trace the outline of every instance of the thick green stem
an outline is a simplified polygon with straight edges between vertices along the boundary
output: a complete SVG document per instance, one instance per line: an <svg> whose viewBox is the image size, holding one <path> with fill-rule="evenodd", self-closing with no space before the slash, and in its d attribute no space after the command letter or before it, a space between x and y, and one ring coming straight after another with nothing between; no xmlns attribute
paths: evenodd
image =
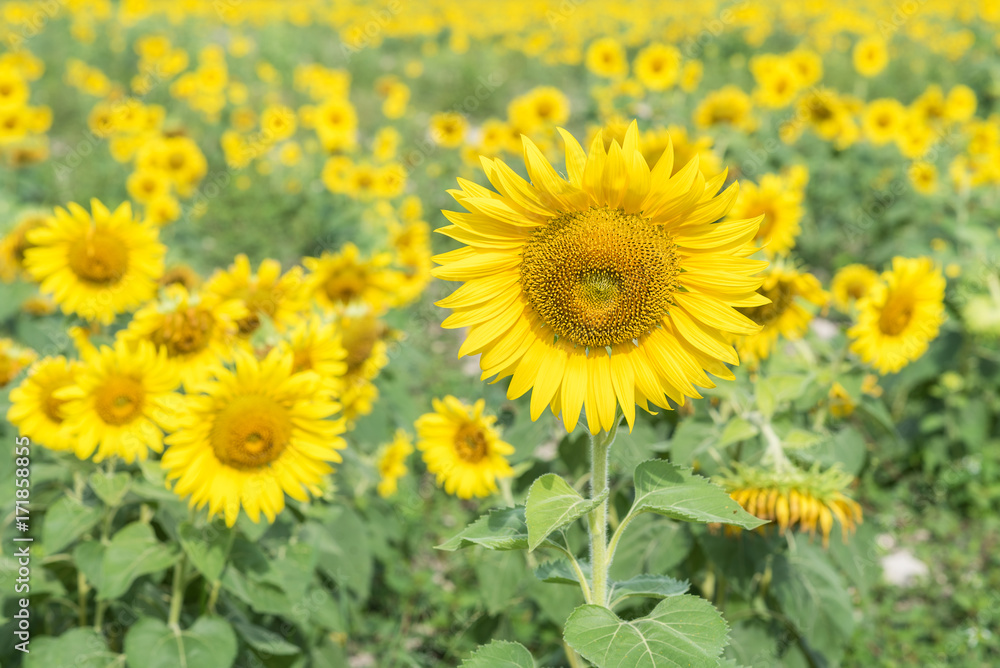
<svg viewBox="0 0 1000 668"><path fill-rule="evenodd" d="M608 500L606 499L588 514L588 522L590 532L592 575L592 600L594 604L608 607L608 572L609 568L607 531L608 525ZM609 432L603 431L591 436L591 498L596 498L605 493L608 487L608 454L617 430L617 425Z"/></svg>
<svg viewBox="0 0 1000 668"><path fill-rule="evenodd" d="M183 600L186 560L186 555L182 552L174 570L169 614L168 619L168 626L172 629L176 631L180 630L179 622Z"/></svg>

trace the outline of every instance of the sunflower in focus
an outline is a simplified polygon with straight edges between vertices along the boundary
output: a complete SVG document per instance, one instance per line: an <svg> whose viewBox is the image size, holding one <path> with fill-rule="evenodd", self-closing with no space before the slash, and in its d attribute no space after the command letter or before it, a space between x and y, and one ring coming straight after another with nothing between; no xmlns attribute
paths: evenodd
<svg viewBox="0 0 1000 668"><path fill-rule="evenodd" d="M55 213L44 226L31 230L26 237L31 246L24 251L25 267L34 280L39 281L41 292L52 295L65 314L74 314L109 326L117 314L132 310L155 295L158 278L163 274L163 259L166 249L159 241L156 229L133 218L131 206L128 202L122 204L112 213L98 200L92 199L90 213L75 203L69 203L66 209L55 207Z"/></svg>
<svg viewBox="0 0 1000 668"><path fill-rule="evenodd" d="M737 464L732 471L726 471L718 477L718 482L729 492L731 497L752 514L761 519L777 523L779 533L784 534L787 530L797 528L814 536L819 529L824 547L828 547L830 534L835 520L841 525L844 541L863 519L861 506L844 492L854 480L852 476L836 468L820 471L817 465L806 471L793 466L782 467L780 471ZM767 531L770 525L763 525L757 531Z"/></svg>
<svg viewBox="0 0 1000 668"><path fill-rule="evenodd" d="M763 279L755 276L767 263L748 259L761 218L721 222L738 194L735 185L719 194L726 173L705 181L695 159L671 177L674 155L666 150L651 171L639 149L637 124L631 123L622 141L605 150L601 132L594 138L589 155L563 130L569 181L562 179L531 140L523 139L530 184L499 160L482 159L485 172L497 192L459 178L462 190L449 191L469 213L443 212L453 224L438 231L467 245L436 257L436 278L465 283L437 305L454 310L442 325L449 328L470 327L459 355L481 355L482 378L512 376L507 396L513 400L531 390L531 417L536 420L548 405L572 432L583 408L592 433L615 426L618 405L632 428L636 403L645 409L700 396L694 386L715 387L705 372L727 379L735 377L726 365L739 361L726 336L755 334L761 328L738 310L769 303L756 292Z"/></svg>
<svg viewBox="0 0 1000 668"><path fill-rule="evenodd" d="M223 301L239 300L246 308L249 314L238 321L240 335L250 335L260 327L262 318L266 317L280 330L287 328L308 305L302 294L302 269L295 266L282 276L280 263L273 259L266 259L261 262L256 273L253 273L249 260L245 254L239 254L226 271L217 271L205 285L205 291L215 294Z"/></svg>
<svg viewBox="0 0 1000 668"><path fill-rule="evenodd" d="M417 448L421 451L429 472L435 475L439 486L443 484L446 492L464 499L488 496L497 491L496 480L514 474L505 456L514 453L514 447L502 441L494 425L496 417L483 415L485 401L480 399L471 407L452 396L446 396L443 400L433 399L434 412L422 415L415 423L418 435Z"/></svg>
<svg viewBox="0 0 1000 668"><path fill-rule="evenodd" d="M825 305L829 297L814 275L786 266L774 265L769 269L760 291L770 301L761 306L740 309L743 314L762 328L759 332L737 339L737 349L741 357L755 361L768 358L780 335L791 341L798 339L805 335L813 314L803 306L800 300L819 306Z"/></svg>
<svg viewBox="0 0 1000 668"><path fill-rule="evenodd" d="M377 468L381 479L377 486L377 491L382 498L387 498L395 494L398 488L398 480L407 473L406 459L414 450L410 436L404 430L400 429L395 432L394 440L388 445L384 447L378 459Z"/></svg>
<svg viewBox="0 0 1000 668"><path fill-rule="evenodd" d="M343 419L331 419L339 407L318 393L322 379L314 372L294 373L292 352L275 347L261 362L242 350L237 355L234 369L216 365L211 380L199 385L194 393L187 395L177 428L168 437L162 464L176 494L188 498L191 507L208 507L209 517L223 513L227 526L234 526L241 507L253 522L259 522L261 512L271 522L285 506L285 494L301 502L321 493L320 481L333 470L329 463L343 460L337 450L345 448Z"/></svg>
<svg viewBox="0 0 1000 668"><path fill-rule="evenodd" d="M22 370L30 365L37 359L37 355L33 350L17 345L13 340L3 337L0 341L0 389L10 383Z"/></svg>
<svg viewBox="0 0 1000 668"><path fill-rule="evenodd" d="M866 296L873 286L879 282L879 274L863 264L850 264L837 271L830 285L833 304L843 312L848 312L855 303Z"/></svg>
<svg viewBox="0 0 1000 668"><path fill-rule="evenodd" d="M44 358L32 366L26 379L10 393L11 406L7 413L7 419L33 442L54 450L69 450L73 448L73 435L65 430L65 417L62 408L65 401L54 396L57 391L74 384L76 373L81 366L78 362L70 362L63 356Z"/></svg>
<svg viewBox="0 0 1000 668"><path fill-rule="evenodd" d="M149 450L161 452L163 448L163 431L173 431L176 427L176 413L180 397L174 391L180 383L180 376L168 359L165 351L144 340L132 344L118 339L113 347L103 346L97 350L85 344L81 349L83 364L75 375L75 382L52 393L54 398L63 402L60 407L66 431L74 435L73 449L78 458L85 459L93 455L96 463L112 456L119 457L128 463L147 458Z"/></svg>
<svg viewBox="0 0 1000 668"><path fill-rule="evenodd" d="M882 273L883 283L876 284L857 305L859 313L857 322L847 333L852 340L851 349L866 363L872 364L880 374L894 373L921 356L927 349L929 342L935 338L945 318L943 301L946 284L943 276L929 257L915 258L894 257L891 270Z"/></svg>

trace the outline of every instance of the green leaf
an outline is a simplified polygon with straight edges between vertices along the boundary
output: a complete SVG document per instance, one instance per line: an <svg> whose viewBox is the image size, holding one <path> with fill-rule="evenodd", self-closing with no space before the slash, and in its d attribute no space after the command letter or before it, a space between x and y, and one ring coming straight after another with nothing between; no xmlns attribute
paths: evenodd
<svg viewBox="0 0 1000 668"><path fill-rule="evenodd" d="M461 532L435 548L447 551L453 551L474 545L485 547L492 550L511 550L528 549L528 530L525 518L525 509L523 505L512 508L495 509L482 516Z"/></svg>
<svg viewBox="0 0 1000 668"><path fill-rule="evenodd" d="M105 547L99 540L89 540L80 543L73 549L73 558L79 571L84 574L91 586L100 591L103 585L103 563Z"/></svg>
<svg viewBox="0 0 1000 668"><path fill-rule="evenodd" d="M51 505L47 510L42 528L42 540L47 552L52 555L57 553L95 526L102 516L104 511L101 507L86 505L69 496L64 496Z"/></svg>
<svg viewBox="0 0 1000 668"><path fill-rule="evenodd" d="M374 569L369 526L355 511L344 507L339 514L327 513L324 523L308 522L302 530L302 540L315 546L318 551L318 567L331 578L363 598L368 596Z"/></svg>
<svg viewBox="0 0 1000 668"><path fill-rule="evenodd" d="M612 583L609 599L613 601L630 597L664 598L683 594L689 589L689 583L684 580L680 580L664 575L642 574L621 582Z"/></svg>
<svg viewBox="0 0 1000 668"><path fill-rule="evenodd" d="M578 608L570 615L565 627L565 640L574 649L599 668L653 668L685 666L689 668L714 667L719 664L719 656L726 642L728 629L719 612L708 601L695 596L683 595L665 598L645 617L626 622L606 607L595 605L585 605Z"/></svg>
<svg viewBox="0 0 1000 668"><path fill-rule="evenodd" d="M198 527L189 522L183 522L178 529L178 534L181 546L196 569L210 582L215 582L220 578L224 568L232 530L213 523Z"/></svg>
<svg viewBox="0 0 1000 668"><path fill-rule="evenodd" d="M518 642L494 641L489 644L478 648L471 657L462 662L461 668L534 668L535 663L529 651Z"/></svg>
<svg viewBox="0 0 1000 668"><path fill-rule="evenodd" d="M535 569L535 576L540 580L548 583L567 584L579 586L579 579L569 560L562 558L550 560L544 563ZM589 580L592 571L589 562L579 562L580 567L584 574Z"/></svg>
<svg viewBox="0 0 1000 668"><path fill-rule="evenodd" d="M618 545L609 572L609 578L624 581L638 573L664 573L671 572L682 562L688 558L693 542L689 526L652 513L643 513L631 520Z"/></svg>
<svg viewBox="0 0 1000 668"><path fill-rule="evenodd" d="M149 525L141 522L134 522L117 531L105 551L102 565L101 586L98 599L105 600L116 598L126 592L134 580L140 576L164 570L176 561L179 551L176 545L160 542Z"/></svg>
<svg viewBox="0 0 1000 668"><path fill-rule="evenodd" d="M235 621L234 626L237 632L251 647L260 652L265 656L292 656L301 652L301 648L289 642L273 631L242 621Z"/></svg>
<svg viewBox="0 0 1000 668"><path fill-rule="evenodd" d="M805 376L798 374L777 374L761 379L757 384L757 404L760 411L766 418L770 418L780 404L786 403L797 397L801 393L809 379Z"/></svg>
<svg viewBox="0 0 1000 668"><path fill-rule="evenodd" d="M596 499L585 499L564 480L558 475L550 473L540 477L532 484L527 497L525 513L528 533L528 551L533 551L553 532L568 525L586 514L606 500L609 492L607 488Z"/></svg>
<svg viewBox="0 0 1000 668"><path fill-rule="evenodd" d="M511 599L518 597L522 588L526 581L531 582L524 555L511 551L504 552L484 552L479 554L475 566L479 597L485 604L487 612L492 615L499 615L509 610Z"/></svg>
<svg viewBox="0 0 1000 668"><path fill-rule="evenodd" d="M97 471L92 474L89 479L90 486L101 500L108 506L115 507L119 505L129 491L131 484L131 477L128 473L120 472L110 476L106 475L103 471Z"/></svg>
<svg viewBox="0 0 1000 668"><path fill-rule="evenodd" d="M854 617L850 596L842 578L834 569L824 551L805 543L798 543L796 551L775 557L771 590L779 603L784 614L799 630L810 646L822 652L831 663L837 664L854 629Z"/></svg>
<svg viewBox="0 0 1000 668"><path fill-rule="evenodd" d="M695 474L689 469L681 468L662 460L651 460L639 465L635 472L635 500L629 515L645 512L653 512L683 521L691 522L735 524L749 530L766 523L749 514L720 487Z"/></svg>
<svg viewBox="0 0 1000 668"><path fill-rule="evenodd" d="M130 630L125 637L124 648L129 668L216 668L232 665L237 656L237 637L228 622L218 617L200 617L190 628L176 632L157 618L141 618Z"/></svg>
<svg viewBox="0 0 1000 668"><path fill-rule="evenodd" d="M124 666L124 656L108 650L104 636L90 628L74 628L57 637L43 636L32 640L29 653L24 658L24 668L51 668L59 666L73 666L73 668L108 668L114 666Z"/></svg>
<svg viewBox="0 0 1000 668"><path fill-rule="evenodd" d="M717 448L722 448L733 443L749 439L755 436L759 433L758 427L747 420L739 417L733 417L727 423L716 445Z"/></svg>

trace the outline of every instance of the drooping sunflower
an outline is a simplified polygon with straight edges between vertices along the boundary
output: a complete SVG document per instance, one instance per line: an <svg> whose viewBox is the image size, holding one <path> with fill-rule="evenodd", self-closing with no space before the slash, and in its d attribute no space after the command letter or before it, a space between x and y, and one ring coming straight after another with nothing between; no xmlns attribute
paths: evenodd
<svg viewBox="0 0 1000 668"><path fill-rule="evenodd" d="M180 397L174 391L180 383L180 377L162 349L158 351L151 342L142 340L132 344L120 339L112 347L102 346L99 350L85 345L82 349L83 365L76 374L74 384L54 391L52 397L64 402L61 406L65 429L75 437L74 452L81 460L93 455L96 463L110 456L117 456L129 463L147 458L150 449L160 453L163 448L163 431L172 431L176 426L176 414Z"/></svg>
<svg viewBox="0 0 1000 668"><path fill-rule="evenodd" d="M829 298L816 277L806 272L801 272L790 266L773 265L768 271L760 291L770 301L764 305L740 309L743 314L763 328L758 332L737 339L737 350L742 358L753 361L767 359L780 335L791 341L798 339L804 335L813 316L799 300L819 306L825 305Z"/></svg>
<svg viewBox="0 0 1000 668"><path fill-rule="evenodd" d="M386 498L395 494L398 488L398 480L407 473L406 459L414 450L411 439L405 430L400 429L395 432L394 440L383 449L379 457L377 466L381 479L377 486L377 491L381 497Z"/></svg>
<svg viewBox="0 0 1000 668"><path fill-rule="evenodd" d="M7 419L33 442L54 450L71 450L74 442L72 434L65 430L65 418L62 408L64 401L53 396L57 391L74 384L76 372L81 365L60 356L43 358L31 367L28 377L10 393L11 406L7 413Z"/></svg>
<svg viewBox="0 0 1000 668"><path fill-rule="evenodd" d="M239 300L250 313L238 321L240 335L250 335L260 327L262 317L268 317L279 330L283 330L296 321L296 316L309 306L303 295L303 280L301 267L294 267L282 276L280 263L273 259L262 260L255 275L246 254L239 254L227 270L216 272L205 285L205 291L219 296L224 301Z"/></svg>
<svg viewBox="0 0 1000 668"><path fill-rule="evenodd" d="M882 274L883 283L876 284L865 298L858 302L859 320L847 333L853 341L851 348L864 362L872 364L881 374L895 373L907 364L919 358L927 349L929 342L935 338L945 318L943 301L946 283L942 273L935 267L931 257L912 258L894 257L891 270Z"/></svg>
<svg viewBox="0 0 1000 668"><path fill-rule="evenodd" d="M842 268L835 274L830 286L834 305L842 311L848 312L855 303L866 296L871 288L880 281L879 274L864 264L851 264Z"/></svg>
<svg viewBox="0 0 1000 668"><path fill-rule="evenodd" d="M787 530L797 528L814 536L819 528L824 547L828 547L830 534L835 520L841 525L843 540L863 521L862 507L845 493L854 477L836 468L821 470L815 465L807 471L790 465L777 470L736 464L732 471L724 471L716 480L728 491L733 499L753 515L776 523L779 533L784 534ZM757 531L769 531L772 525L763 525Z"/></svg>
<svg viewBox="0 0 1000 668"><path fill-rule="evenodd" d="M168 446L161 461L176 494L189 498L190 506L201 508L208 504L209 517L222 513L228 526L235 525L241 506L253 522L258 522L262 512L270 522L285 507L285 494L297 500L308 501L308 493L321 494L320 481L333 470L329 463L343 460L337 450L345 448L343 419L331 419L339 407L318 392L321 380L315 372L293 372L294 356L288 348L274 348L261 362L245 351L238 351L234 370L218 365L213 370L214 378L199 385L192 394L187 395L178 428L166 438Z"/></svg>
<svg viewBox="0 0 1000 668"><path fill-rule="evenodd" d="M497 491L496 479L511 476L513 472L505 457L515 452L513 446L500 440L500 435L494 425L497 418L484 415L485 401L480 399L471 407L450 395L441 400L435 398L432 403L435 412L422 415L415 423L418 435L417 448L421 451L429 472L435 475L439 486L443 484L446 492L464 499L488 496Z"/></svg>
<svg viewBox="0 0 1000 668"><path fill-rule="evenodd" d="M135 314L127 329L120 334L123 340L131 342L147 340L164 350L169 361L180 373L186 385L206 378L213 363L231 359L232 349L239 331L238 323L248 317L248 311L239 300L233 299L224 302L218 294L208 292L191 293L179 283L164 288L163 299L149 303Z"/></svg>
<svg viewBox="0 0 1000 668"><path fill-rule="evenodd" d="M137 221L128 202L123 203L112 213L98 200L92 199L90 213L75 203L69 203L66 210L58 206L45 226L29 231L26 238L32 246L25 251L25 267L44 293L51 294L65 314L74 314L109 325L117 314L132 310L155 295L158 279L163 272L163 259L166 249L158 240L158 231L149 224Z"/></svg>
<svg viewBox="0 0 1000 668"><path fill-rule="evenodd" d="M694 386L714 387L705 371L726 379L735 377L725 364L739 361L726 336L752 334L760 327L736 309L767 304L756 291L763 280L755 276L767 263L747 259L761 218L716 223L730 209L738 191L734 186L716 196L726 177L725 172L706 182L695 159L671 178L674 153L667 149L651 171L639 151L637 126L633 121L620 145L614 141L606 152L601 134L595 136L589 155L563 130L569 181L563 180L529 139L523 139L530 184L499 160L482 159L487 176L499 193L461 179L462 190L450 192L470 213L443 212L453 224L438 231L468 245L436 257L435 277L466 283L437 305L455 310L443 326L471 328L459 355L481 354L482 378L513 376L507 394L513 400L533 388L530 413L535 420L548 405L573 430L584 407L591 432L612 428L618 404L632 426L636 405L669 408L668 398L682 405L686 397L700 397Z"/></svg>

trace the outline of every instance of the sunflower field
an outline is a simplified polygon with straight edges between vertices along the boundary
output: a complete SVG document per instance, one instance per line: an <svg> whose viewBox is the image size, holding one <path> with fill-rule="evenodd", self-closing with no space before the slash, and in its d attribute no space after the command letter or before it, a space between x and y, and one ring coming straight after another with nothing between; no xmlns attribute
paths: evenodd
<svg viewBox="0 0 1000 668"><path fill-rule="evenodd" d="M987 667L1000 665L1000 7L996 0L744 0L593 2L578 0L0 0L0 666L32 668L336 668Z"/></svg>

